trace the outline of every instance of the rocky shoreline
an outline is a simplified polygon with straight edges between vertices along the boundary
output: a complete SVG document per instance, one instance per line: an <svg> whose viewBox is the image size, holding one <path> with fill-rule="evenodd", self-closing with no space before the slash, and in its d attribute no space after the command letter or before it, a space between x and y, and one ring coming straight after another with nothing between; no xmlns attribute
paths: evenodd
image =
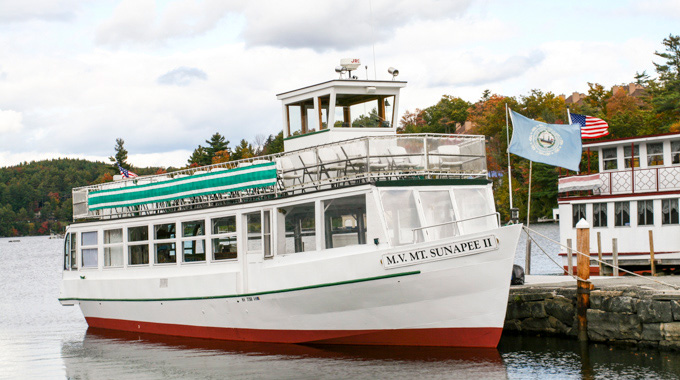
<svg viewBox="0 0 680 380"><path fill-rule="evenodd" d="M639 278L602 278L593 280L594 289L590 293L590 307L587 312L588 328L588 337L589 341L676 350L680 350L680 292L672 288L649 282ZM565 282L551 283L536 282L521 286L512 286L509 295L504 332L526 335L538 335L543 334L577 338L576 307L576 288L575 281L565 279ZM663 277L659 280L680 286L680 277Z"/></svg>

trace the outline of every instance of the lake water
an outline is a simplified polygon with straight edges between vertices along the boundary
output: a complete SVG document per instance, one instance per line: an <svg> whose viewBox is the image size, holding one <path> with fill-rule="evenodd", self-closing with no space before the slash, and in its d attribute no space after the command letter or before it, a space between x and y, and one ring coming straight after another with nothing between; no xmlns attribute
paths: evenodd
<svg viewBox="0 0 680 380"><path fill-rule="evenodd" d="M504 336L498 349L452 349L397 347L317 346L241 343L178 338L88 330L78 307L62 307L57 300L61 269L61 241L41 237L21 238L19 243L10 243L8 239L0 239L0 379L193 379L347 379L403 378L442 379L610 379L680 379L680 354L591 344L583 346L572 340L538 337ZM537 257L534 265L535 271L544 268ZM544 274L553 270L546 264Z"/></svg>

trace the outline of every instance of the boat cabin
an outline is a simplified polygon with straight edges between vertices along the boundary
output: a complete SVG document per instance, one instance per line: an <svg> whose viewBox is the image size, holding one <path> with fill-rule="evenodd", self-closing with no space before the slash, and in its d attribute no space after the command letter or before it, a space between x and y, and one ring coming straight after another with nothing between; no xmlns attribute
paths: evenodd
<svg viewBox="0 0 680 380"><path fill-rule="evenodd" d="M636 254L649 256L649 231L652 231L654 248L657 254L669 254L678 255L680 244L680 133L617 139L582 143L585 151L598 154L598 172L560 178L559 187L560 240L565 245L568 238L575 242L576 232L575 225L583 217L591 226L591 252L597 253L597 237L599 233L602 252L607 256L612 253L612 239L617 239L618 253L630 255Z"/></svg>

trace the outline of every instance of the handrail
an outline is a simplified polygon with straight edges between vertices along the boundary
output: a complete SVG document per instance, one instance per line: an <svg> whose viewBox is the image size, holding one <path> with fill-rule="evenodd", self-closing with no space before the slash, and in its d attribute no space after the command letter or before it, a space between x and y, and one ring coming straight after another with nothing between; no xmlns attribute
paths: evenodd
<svg viewBox="0 0 680 380"><path fill-rule="evenodd" d="M446 225L468 221L487 217L495 215L497 219L498 226L500 226L500 212L488 213L490 214L480 215L476 216L452 221L440 223L427 226L414 228L412 229L413 237L413 241L416 242L416 231Z"/></svg>

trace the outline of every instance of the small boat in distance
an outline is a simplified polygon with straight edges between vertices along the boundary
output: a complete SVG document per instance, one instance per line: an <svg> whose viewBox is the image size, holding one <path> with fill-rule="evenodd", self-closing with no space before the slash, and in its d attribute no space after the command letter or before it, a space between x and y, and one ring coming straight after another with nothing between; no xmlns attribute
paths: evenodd
<svg viewBox="0 0 680 380"><path fill-rule="evenodd" d="M190 337L261 342L336 344L496 347L503 328L514 256L522 225L501 226L487 174L484 136L436 134L397 134L395 121L403 82L392 80L357 80L350 73L359 66L358 60L346 60L338 70L342 78L278 94L283 107L284 153L73 189L74 224L69 225L64 242L64 270L59 299L63 305L79 305L90 327Z"/></svg>

